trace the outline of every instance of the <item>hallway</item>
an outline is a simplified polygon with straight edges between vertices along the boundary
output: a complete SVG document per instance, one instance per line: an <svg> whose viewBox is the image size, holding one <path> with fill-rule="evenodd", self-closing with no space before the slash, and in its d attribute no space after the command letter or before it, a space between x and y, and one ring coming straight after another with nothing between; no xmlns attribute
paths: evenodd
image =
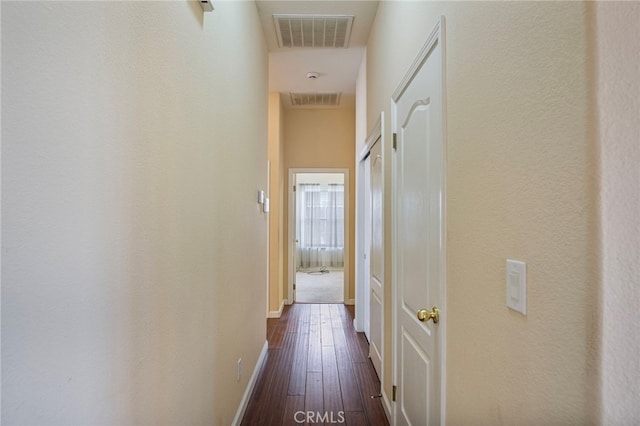
<svg viewBox="0 0 640 426"><path fill-rule="evenodd" d="M207 0L214 9L206 12L199 1L5 2L0 5L2 64L0 277L1 425L186 425L293 424L309 411L323 424L343 419L349 424L392 424L439 425L640 425L640 119L640 2L576 1L532 2ZM345 173L344 281L341 305L292 305L296 296L295 173ZM410 332L431 329L435 357L430 357ZM440 59L424 79L407 78L425 65L424 53ZM431 223L419 210L441 216L442 232L425 235ZM410 81L430 86L436 80L444 92L404 90ZM438 138L424 138L419 150L409 140L426 129ZM366 330L378 377L374 376L364 337L353 330ZM437 261L422 255L424 248L443 254ZM409 421L397 420L404 413L419 413ZM444 164L427 167L437 156Z"/></svg>
<svg viewBox="0 0 640 426"><path fill-rule="evenodd" d="M285 308L280 319L268 319L267 331L269 346L268 356L261 370L242 423L244 425L294 425L304 421L306 412L312 412L317 423L323 423L317 416L326 416L324 423L345 423L349 425L381 425L388 424L380 398L370 398L380 393L380 383L368 358L368 344L363 333L356 333L353 328L353 307L339 304L294 304Z"/></svg>

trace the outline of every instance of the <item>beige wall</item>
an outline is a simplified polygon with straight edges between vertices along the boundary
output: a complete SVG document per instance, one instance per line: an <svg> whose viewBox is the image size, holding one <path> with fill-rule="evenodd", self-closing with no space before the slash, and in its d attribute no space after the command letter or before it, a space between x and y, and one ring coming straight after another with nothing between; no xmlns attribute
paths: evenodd
<svg viewBox="0 0 640 426"><path fill-rule="evenodd" d="M317 184L326 186L333 184L339 185L343 185L345 177L343 173L301 173L296 176L296 184Z"/></svg>
<svg viewBox="0 0 640 426"><path fill-rule="evenodd" d="M267 218L256 202L256 189L267 187L267 58L262 29L253 2L215 2L216 11L204 15L197 2L11 2L2 4L2 423L7 424L110 424L133 425L191 424L230 425L265 340ZM236 362L241 356L245 364L242 380L236 382Z"/></svg>
<svg viewBox="0 0 640 426"><path fill-rule="evenodd" d="M356 161L366 145L366 139L370 130L368 125L367 127L367 71L366 67L367 63L367 54L365 49L362 61L360 65L356 82L356 136L355 149Z"/></svg>
<svg viewBox="0 0 640 426"><path fill-rule="evenodd" d="M447 269L447 424L581 424L589 421L593 399L587 392L597 381L594 360L596 317L592 315L597 297L596 147L588 106L591 88L587 76L587 53L585 4L569 2L496 2L381 2L367 48L367 123L374 123L381 110L385 111L386 129L390 129L390 97L441 14L446 17L447 177L448 202ZM505 262L508 257L527 261L528 303L526 318L505 307ZM385 393L391 395L392 375L391 343L385 340ZM386 233L385 282L391 282L390 232ZM391 336L391 307L385 312L386 336ZM390 160L385 171L385 191L391 191ZM390 197L387 197L386 218L390 218ZM390 143L384 155L391 157Z"/></svg>
<svg viewBox="0 0 640 426"><path fill-rule="evenodd" d="M595 5L594 26L597 30L595 42L599 136L601 156L601 196L600 205L602 217L602 311L602 384L602 420L604 425L634 425L640 421L640 364L638 357L640 350L640 121L640 2L600 2Z"/></svg>
<svg viewBox="0 0 640 426"><path fill-rule="evenodd" d="M353 107L337 109L291 109L285 110L284 132L285 136L285 174L291 168L342 168L349 169L349 220L351 225L349 231L349 299L355 299L354 280L354 235L355 225L354 221L355 203L355 158L354 153L355 123L355 111ZM284 231L284 240L285 292L288 287L288 270L289 266L288 257L288 225ZM288 212L288 191L285 191L284 211ZM284 181L289 180L286 175Z"/></svg>
<svg viewBox="0 0 640 426"><path fill-rule="evenodd" d="M269 93L269 138L268 155L270 163L269 189L268 196L270 200L269 227L269 316L278 316L284 299L284 263L283 249L284 243L283 236L286 214L283 209L283 193L285 186L282 181L287 179L284 167L284 110L282 101L279 93Z"/></svg>

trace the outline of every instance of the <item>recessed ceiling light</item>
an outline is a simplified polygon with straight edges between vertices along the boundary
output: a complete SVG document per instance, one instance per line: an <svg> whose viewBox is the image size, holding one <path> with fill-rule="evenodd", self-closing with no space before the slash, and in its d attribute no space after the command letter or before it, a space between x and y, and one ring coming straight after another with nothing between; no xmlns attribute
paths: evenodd
<svg viewBox="0 0 640 426"><path fill-rule="evenodd" d="M308 72L306 75L308 79L317 79L319 77L319 73L315 72Z"/></svg>

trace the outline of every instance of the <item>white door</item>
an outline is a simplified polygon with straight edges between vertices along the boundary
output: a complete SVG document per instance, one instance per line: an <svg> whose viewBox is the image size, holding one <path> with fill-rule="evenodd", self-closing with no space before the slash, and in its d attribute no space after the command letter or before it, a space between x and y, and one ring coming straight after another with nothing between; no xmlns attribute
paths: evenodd
<svg viewBox="0 0 640 426"><path fill-rule="evenodd" d="M397 287L396 300L396 384L397 388L395 413L397 425L439 425L443 422L441 404L442 365L444 282L444 231L443 227L444 191L443 77L441 25L439 23L421 53L393 97L394 102L393 131L398 142L395 157L395 258ZM440 307L439 318L433 318L437 312Z"/></svg>
<svg viewBox="0 0 640 426"><path fill-rule="evenodd" d="M370 283L371 271L370 261L371 257L371 171L371 154L364 161L364 172L363 170L364 180L363 221L364 232L363 233L363 270L364 292L364 332L368 340L371 341L370 328L370 301L371 287Z"/></svg>
<svg viewBox="0 0 640 426"><path fill-rule="evenodd" d="M384 290L383 285L384 279L383 275L384 271L383 266L384 262L383 241L383 174L381 148L381 143L377 141L370 152L371 216L370 285L369 303L370 319L370 357L378 375L382 380L383 332L383 322Z"/></svg>

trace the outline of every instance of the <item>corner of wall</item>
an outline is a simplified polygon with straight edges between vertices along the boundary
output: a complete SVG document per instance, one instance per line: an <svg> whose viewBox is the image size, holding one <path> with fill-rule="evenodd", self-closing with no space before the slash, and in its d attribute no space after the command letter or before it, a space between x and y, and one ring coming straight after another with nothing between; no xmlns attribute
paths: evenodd
<svg viewBox="0 0 640 426"><path fill-rule="evenodd" d="M640 133L640 81L638 77L640 70L640 2L597 2L589 5L595 12L595 18L590 22L595 32L591 38L595 51L595 85L597 92L597 123L600 170L599 176L600 212L601 299L594 309L600 321L598 348L600 381L594 381L601 396L597 422L607 425L637 424L640 420L640 381L640 365L637 361L640 350L640 270L640 228L638 220L640 216L640 150L638 139Z"/></svg>

